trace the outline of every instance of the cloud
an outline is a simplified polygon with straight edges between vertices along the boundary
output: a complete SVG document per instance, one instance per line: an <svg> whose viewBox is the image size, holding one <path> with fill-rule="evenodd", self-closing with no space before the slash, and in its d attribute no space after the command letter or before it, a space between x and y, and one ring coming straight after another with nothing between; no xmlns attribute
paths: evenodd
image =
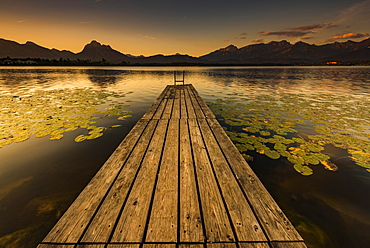
<svg viewBox="0 0 370 248"><path fill-rule="evenodd" d="M301 26L296 27L288 28L285 30L300 31L309 31L313 30L327 28L325 29L331 28L337 26L331 23L322 23L320 24L316 24Z"/></svg>
<svg viewBox="0 0 370 248"><path fill-rule="evenodd" d="M255 39L251 42L256 43L260 43L264 42L264 39Z"/></svg>
<svg viewBox="0 0 370 248"><path fill-rule="evenodd" d="M336 20L335 24L345 24L354 19L363 19L364 17L368 17L368 15L370 12L370 0L366 0L355 4L348 8L342 11L339 16L337 22Z"/></svg>
<svg viewBox="0 0 370 248"><path fill-rule="evenodd" d="M141 34L138 34L139 37L142 37L148 39L152 39L153 40L157 38L155 37L149 36Z"/></svg>
<svg viewBox="0 0 370 248"><path fill-rule="evenodd" d="M306 36L304 37L299 38L302 40L306 40L314 38L312 37Z"/></svg>
<svg viewBox="0 0 370 248"><path fill-rule="evenodd" d="M229 39L224 39L224 41L229 41Z"/></svg>
<svg viewBox="0 0 370 248"><path fill-rule="evenodd" d="M17 21L17 23L20 23L27 22L27 20L21 20Z"/></svg>
<svg viewBox="0 0 370 248"><path fill-rule="evenodd" d="M370 34L366 33L346 33L348 34L344 34L339 36L335 36L331 38L326 40L326 42L335 41L333 40L340 39L351 39L367 37Z"/></svg>
<svg viewBox="0 0 370 248"><path fill-rule="evenodd" d="M269 36L273 35L289 37L301 37L313 32L309 31L276 31L274 32L258 32L263 36Z"/></svg>
<svg viewBox="0 0 370 248"><path fill-rule="evenodd" d="M238 35L243 36L247 35L247 33L245 32Z"/></svg>

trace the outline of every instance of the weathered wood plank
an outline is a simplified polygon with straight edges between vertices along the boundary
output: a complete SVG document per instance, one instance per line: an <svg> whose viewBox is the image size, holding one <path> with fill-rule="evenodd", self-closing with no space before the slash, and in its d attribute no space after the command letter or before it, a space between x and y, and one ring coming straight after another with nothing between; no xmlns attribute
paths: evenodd
<svg viewBox="0 0 370 248"><path fill-rule="evenodd" d="M271 247L274 248L307 248L307 246L303 243L305 242L271 242Z"/></svg>
<svg viewBox="0 0 370 248"><path fill-rule="evenodd" d="M180 231L180 242L201 242L205 240L203 230L200 210L199 206L198 197L194 172L194 168L191 147L188 126L188 120L184 119L180 119L180 189L180 211L179 215Z"/></svg>
<svg viewBox="0 0 370 248"><path fill-rule="evenodd" d="M74 248L75 244L66 245L64 244L40 244L36 247L39 248Z"/></svg>
<svg viewBox="0 0 370 248"><path fill-rule="evenodd" d="M160 103L156 111L152 117L152 119L161 119L161 118L166 107L168 102L168 100L171 94L171 87L169 87L169 88L165 93L163 96L163 100Z"/></svg>
<svg viewBox="0 0 370 248"><path fill-rule="evenodd" d="M139 248L140 246L140 244L110 244L106 247L109 248Z"/></svg>
<svg viewBox="0 0 370 248"><path fill-rule="evenodd" d="M196 119L189 119L189 127L194 159L196 170L196 174L199 186L200 196L205 228L206 230L206 238L207 242L214 242L233 241L235 240L222 198L217 186L206 151Z"/></svg>
<svg viewBox="0 0 370 248"><path fill-rule="evenodd" d="M210 109L203 99L201 97L194 87L193 85L189 85L190 90L192 91L195 98L198 102L199 106L200 105L203 112L206 118L216 118L214 114Z"/></svg>
<svg viewBox="0 0 370 248"><path fill-rule="evenodd" d="M179 244L178 247L181 248L203 248L206 246L203 244Z"/></svg>
<svg viewBox="0 0 370 248"><path fill-rule="evenodd" d="M178 89L180 89L180 111L181 113L180 118L185 119L189 118L188 117L188 115L186 106L185 91L184 93L185 89L183 88L187 86L182 86Z"/></svg>
<svg viewBox="0 0 370 248"><path fill-rule="evenodd" d="M208 247L211 248L235 248L237 247L235 243L207 243L206 246L208 248Z"/></svg>
<svg viewBox="0 0 370 248"><path fill-rule="evenodd" d="M154 114L156 113L161 102L163 101L164 97L171 86L169 85L168 84L159 96L154 102L152 105L143 116L142 119L149 119L153 118Z"/></svg>
<svg viewBox="0 0 370 248"><path fill-rule="evenodd" d="M141 138L133 150L131 155L127 161L108 194L95 216L82 239L82 242L108 242L110 236L125 200L129 191L130 187L135 179L136 174L146 150L157 124L158 120L151 120L148 124Z"/></svg>
<svg viewBox="0 0 370 248"><path fill-rule="evenodd" d="M211 162L221 189L222 195L228 208L229 213L230 215L239 241L267 241L267 240L250 206L230 169L228 164L215 138L207 123L206 119L198 119L198 121Z"/></svg>
<svg viewBox="0 0 370 248"><path fill-rule="evenodd" d="M270 247L268 243L239 243L239 247L242 248L268 248Z"/></svg>
<svg viewBox="0 0 370 248"><path fill-rule="evenodd" d="M178 135L179 129L179 119L171 119L169 122L167 134L164 147L156 189L154 195L154 199L147 232L145 242L177 242L177 225L178 217L177 213L178 209L178 159L179 139Z"/></svg>
<svg viewBox="0 0 370 248"><path fill-rule="evenodd" d="M78 248L105 248L105 244L79 244L75 247Z"/></svg>
<svg viewBox="0 0 370 248"><path fill-rule="evenodd" d="M284 241L282 240L291 241L289 240L298 241L304 240L302 238L281 210L247 163L241 155L223 130L219 123L214 119L206 119L212 129L214 134L217 139L221 149L223 150L226 157L234 172L250 203L270 241Z"/></svg>
<svg viewBox="0 0 370 248"><path fill-rule="evenodd" d="M180 113L181 115L180 103L181 99L180 94L180 87L182 86L176 86L175 89L173 105L171 116L170 118L173 119L179 119L181 118Z"/></svg>
<svg viewBox="0 0 370 248"><path fill-rule="evenodd" d="M205 118L205 116L203 112L201 107L198 102L195 98L193 91L189 88L191 87L186 87L186 89L189 95L189 103L190 101L194 109L195 114L195 118Z"/></svg>
<svg viewBox="0 0 370 248"><path fill-rule="evenodd" d="M144 243L143 248L176 248L176 244L145 244Z"/></svg>
<svg viewBox="0 0 370 248"><path fill-rule="evenodd" d="M150 204L158 168L161 156L167 128L168 120L159 120L158 124L151 141L132 189L117 225L111 240L112 243L125 242L142 242Z"/></svg>
<svg viewBox="0 0 370 248"><path fill-rule="evenodd" d="M175 87L171 87L169 91L169 94L167 100L167 104L165 108L161 117L161 119L170 119L171 117L173 106L176 94L176 89Z"/></svg>
<svg viewBox="0 0 370 248"><path fill-rule="evenodd" d="M136 144L144 129L148 122L140 120L134 127L94 177L73 203L63 216L44 239L43 242L60 243L77 243L82 234L93 215L112 184L116 176L124 162Z"/></svg>
<svg viewBox="0 0 370 248"><path fill-rule="evenodd" d="M197 117L196 116L194 108L191 100L190 97L188 89L188 87L190 86L186 85L184 87L184 98L186 105L188 116L189 119L193 119Z"/></svg>

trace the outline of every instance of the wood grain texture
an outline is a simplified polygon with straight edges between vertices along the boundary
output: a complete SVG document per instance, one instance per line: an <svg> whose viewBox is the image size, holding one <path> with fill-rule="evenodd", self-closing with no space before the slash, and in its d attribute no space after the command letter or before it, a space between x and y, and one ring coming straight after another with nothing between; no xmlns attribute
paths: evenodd
<svg viewBox="0 0 370 248"><path fill-rule="evenodd" d="M163 148L163 145L167 128L168 120L159 120L151 141L142 163L141 168L134 183L132 190L128 198L125 206L118 222L111 241L112 243L125 242L143 242L143 236L152 196L154 186L158 168Z"/></svg>
<svg viewBox="0 0 370 248"><path fill-rule="evenodd" d="M188 84L185 88L184 86L184 98L187 110L188 117L189 119L193 119L196 118L195 110L192 102L191 99L188 88L189 88Z"/></svg>
<svg viewBox="0 0 370 248"><path fill-rule="evenodd" d="M191 87L187 87L186 89L188 93L189 97L189 104L191 103L193 107L195 114L195 118L205 118L205 116L202 110L202 109L194 95L193 91L189 88Z"/></svg>
<svg viewBox="0 0 370 248"><path fill-rule="evenodd" d="M144 243L143 248L176 248L176 244L145 244Z"/></svg>
<svg viewBox="0 0 370 248"><path fill-rule="evenodd" d="M192 146L197 179L199 186L200 196L205 228L206 230L206 238L207 242L212 242L233 241L235 240L225 207L214 176L212 171L210 162L201 135L196 119L189 119L189 127Z"/></svg>
<svg viewBox="0 0 370 248"><path fill-rule="evenodd" d="M110 244L106 247L109 248L139 248L140 246L140 244Z"/></svg>
<svg viewBox="0 0 370 248"><path fill-rule="evenodd" d="M181 248L203 248L206 246L203 244L179 244L178 247Z"/></svg>
<svg viewBox="0 0 370 248"><path fill-rule="evenodd" d="M207 247L212 248L235 248L237 247L235 243L209 243L205 245L207 246L205 247L209 248Z"/></svg>
<svg viewBox="0 0 370 248"><path fill-rule="evenodd" d="M268 243L267 242L265 243L239 243L239 247L242 248L268 248L270 247Z"/></svg>
<svg viewBox="0 0 370 248"><path fill-rule="evenodd" d="M188 128L188 120L182 118L180 121L180 188L180 211L179 215L180 231L180 242L201 242L205 240L205 235L203 231L202 221L198 199L198 194L196 186L196 181L194 171L194 165Z"/></svg>
<svg viewBox="0 0 370 248"><path fill-rule="evenodd" d="M308 247L303 243L305 242L272 242L271 245L272 248L304 248Z"/></svg>
<svg viewBox="0 0 370 248"><path fill-rule="evenodd" d="M178 217L177 213L178 203L178 153L179 145L178 141L179 123L179 119L171 119L169 122L168 129L158 176L158 180L154 195L154 200L149 222L148 229L145 241L148 242L177 242L177 227Z"/></svg>
<svg viewBox="0 0 370 248"><path fill-rule="evenodd" d="M173 106L171 116L170 118L173 119L180 119L181 117L181 107L180 100L181 102L180 88L181 90L182 86L176 86L175 89L174 97L173 102Z"/></svg>
<svg viewBox="0 0 370 248"><path fill-rule="evenodd" d="M221 148L224 152L225 156L230 164L240 184L248 198L254 211L270 241L292 241L303 240L302 238L278 206L272 197L265 188L247 163L226 134L216 119L207 119L207 120L215 135Z"/></svg>
<svg viewBox="0 0 370 248"><path fill-rule="evenodd" d="M187 108L186 108L185 91L185 87L187 86L181 86L183 87L179 88L180 96L180 114L181 112L180 118L183 119L187 119L188 117Z"/></svg>
<svg viewBox="0 0 370 248"><path fill-rule="evenodd" d="M130 187L135 180L135 176L140 166L141 161L144 155L150 140L156 127L158 120L153 120L148 123L148 125L129 158L126 162L123 168L95 216L82 239L82 242L108 242L112 231L119 215L121 209L129 191Z"/></svg>
<svg viewBox="0 0 370 248"><path fill-rule="evenodd" d="M73 244L69 245L59 244L40 244L36 247L39 248L74 248L75 245Z"/></svg>
<svg viewBox="0 0 370 248"><path fill-rule="evenodd" d="M224 199L231 217L238 239L238 241L267 241L267 240L247 200L244 196L242 189L239 186L237 181L229 167L229 166L209 126L205 119L198 119L198 121L210 159L222 192L222 196Z"/></svg>

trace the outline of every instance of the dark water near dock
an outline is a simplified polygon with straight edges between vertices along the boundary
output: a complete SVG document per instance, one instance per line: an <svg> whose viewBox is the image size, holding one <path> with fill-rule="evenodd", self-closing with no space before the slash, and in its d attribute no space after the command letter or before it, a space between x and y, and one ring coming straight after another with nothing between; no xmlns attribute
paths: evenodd
<svg viewBox="0 0 370 248"><path fill-rule="evenodd" d="M370 144L370 67L245 67L208 68L202 67L99 67L82 68L50 67L34 68L20 67L16 68L0 68L0 247L35 247L44 237L134 125L151 105L167 84L173 84L173 70L186 71L186 83L193 84L202 97L215 111L220 102L236 109L237 103L265 102L267 106L272 103L261 97L270 96L275 97L280 105L285 97L314 100L333 103L327 107L340 113L356 113L356 116L340 116L332 122L339 122L341 118L350 121L354 132L346 136L356 135L365 144ZM313 174L305 177L297 172L286 158L272 159L256 151L246 151L255 159L249 163L263 183L306 241L309 247L368 247L370 240L368 233L370 226L370 173L367 169L368 150L357 150L355 145L345 150L327 142L322 152L328 155L338 169L332 172L321 165L309 165ZM299 117L306 122L295 126L298 136L308 140L309 136L315 134L315 122ZM243 133L242 126L232 126L221 114L217 116L223 125L230 130ZM81 142L74 141L80 134L92 139ZM365 166L359 166L354 158L363 160ZM42 136L46 126L55 128L46 130L47 135ZM97 132L103 135L97 138L90 136ZM314 114L319 116L321 105ZM42 119L44 127L37 126ZM91 126L103 128L97 131ZM37 104L42 111L37 112ZM71 120L68 116L77 117ZM71 95L75 96L71 102Z"/></svg>

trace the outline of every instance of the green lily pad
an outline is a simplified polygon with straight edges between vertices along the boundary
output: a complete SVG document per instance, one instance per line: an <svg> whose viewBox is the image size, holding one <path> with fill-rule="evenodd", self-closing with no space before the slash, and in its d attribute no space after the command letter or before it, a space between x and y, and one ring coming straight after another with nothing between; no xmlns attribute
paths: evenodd
<svg viewBox="0 0 370 248"><path fill-rule="evenodd" d="M88 136L82 135L80 135L75 138L75 142L81 142L86 140Z"/></svg>

